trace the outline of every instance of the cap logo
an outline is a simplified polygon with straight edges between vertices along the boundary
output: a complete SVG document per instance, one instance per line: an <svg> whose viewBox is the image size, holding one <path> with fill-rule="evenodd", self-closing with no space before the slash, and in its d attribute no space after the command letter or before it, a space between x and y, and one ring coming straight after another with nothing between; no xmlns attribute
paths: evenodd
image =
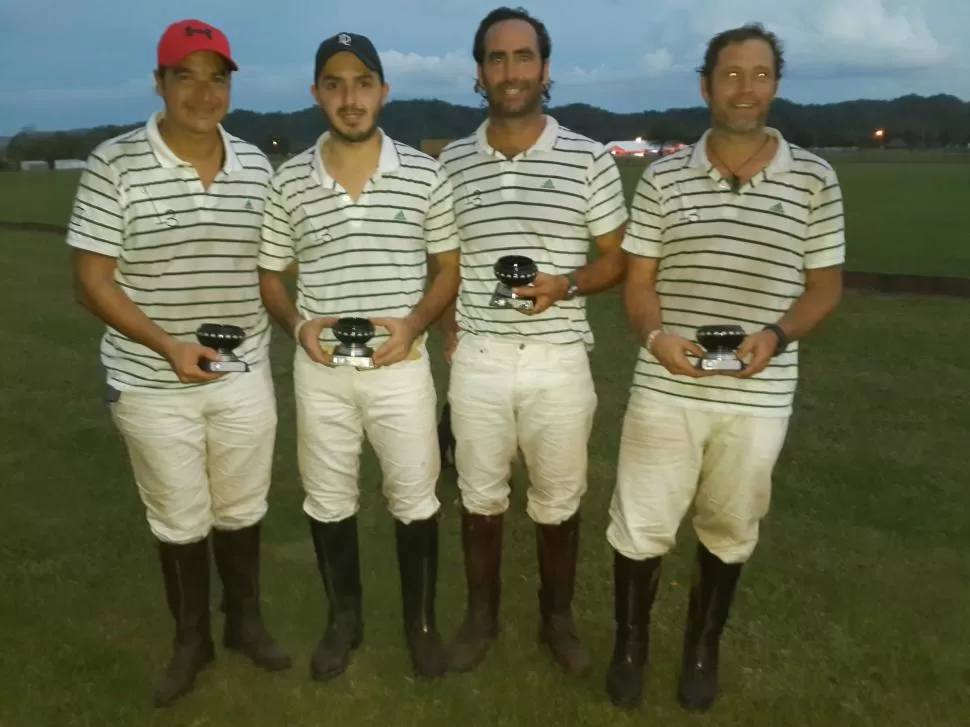
<svg viewBox="0 0 970 727"><path fill-rule="evenodd" d="M350 47L351 43L351 38L347 33L342 33L338 35L337 40L339 44Z"/></svg>
<svg viewBox="0 0 970 727"><path fill-rule="evenodd" d="M211 29L205 28L194 28L188 25L185 29L186 36L191 37L194 35L204 35L212 41L212 33Z"/></svg>

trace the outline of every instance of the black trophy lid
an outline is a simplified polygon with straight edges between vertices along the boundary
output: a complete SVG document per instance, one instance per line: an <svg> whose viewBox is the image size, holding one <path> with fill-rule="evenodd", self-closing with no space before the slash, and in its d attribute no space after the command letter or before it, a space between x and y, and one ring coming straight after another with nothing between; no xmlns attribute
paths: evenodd
<svg viewBox="0 0 970 727"><path fill-rule="evenodd" d="M530 257L519 255L508 255L500 258L496 262L493 269L495 276L502 282L510 286L515 286L529 284L534 280L538 272L537 264Z"/></svg>
<svg viewBox="0 0 970 727"><path fill-rule="evenodd" d="M339 319L333 328L334 335L341 342L347 344L354 343L365 342L374 336L375 332L373 323L368 319L360 317L348 317Z"/></svg>
<svg viewBox="0 0 970 727"><path fill-rule="evenodd" d="M740 325L726 324L709 325L701 326L696 331L697 342L707 350L720 349L727 349L734 350L740 346L746 335L744 330Z"/></svg>
<svg viewBox="0 0 970 727"><path fill-rule="evenodd" d="M230 350L236 347L244 341L246 336L244 329L236 325L213 323L204 323L196 331L197 340L201 345L218 350Z"/></svg>

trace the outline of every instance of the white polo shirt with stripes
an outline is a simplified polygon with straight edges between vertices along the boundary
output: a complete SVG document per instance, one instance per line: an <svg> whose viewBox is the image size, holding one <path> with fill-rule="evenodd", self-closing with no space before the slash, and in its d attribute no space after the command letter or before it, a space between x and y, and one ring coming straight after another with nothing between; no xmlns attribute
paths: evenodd
<svg viewBox="0 0 970 727"><path fill-rule="evenodd" d="M696 341L696 330L700 325L724 323L741 325L747 333L755 333L769 323L778 322L804 290L805 270L840 265L846 260L842 195L836 173L828 162L799 147L788 144L776 129L766 130L779 140L774 159L735 195L705 153L709 130L697 143L649 165L638 184L623 248L634 255L659 258L656 289L661 301L664 329ZM633 383L655 398L685 406L763 416L789 416L798 378L798 342L792 342L785 352L773 359L765 370L749 379L718 376L697 379L670 374L647 349L641 347Z"/></svg>
<svg viewBox="0 0 970 727"><path fill-rule="evenodd" d="M142 127L102 143L90 155L81 177L68 227L67 242L73 248L116 258L115 281L129 298L157 325L178 340L196 343L196 328L207 322L241 325L248 337L234 352L252 367L268 359L269 320L260 298L256 263L263 207L272 168L266 156L256 147L219 129L225 146L225 165L206 190L193 166L177 157L164 142L157 127L163 113L157 113ZM186 389L223 383L229 376L207 384L182 384L166 359L108 326L101 343L101 357L109 384L117 389Z"/></svg>
<svg viewBox="0 0 970 727"><path fill-rule="evenodd" d="M440 164L430 156L394 140L381 131L382 143L377 172L369 179L356 203L326 171L320 152L329 132L325 132L314 145L283 164L273 177L264 216L259 267L282 272L294 259L299 265L296 306L303 317L405 317L424 296L427 280L427 256L459 249L454 217L452 188ZM385 329L377 326L375 336L368 344L375 349L389 337ZM325 329L320 341L326 346L337 344L331 329Z"/></svg>
<svg viewBox="0 0 970 727"><path fill-rule="evenodd" d="M540 271L552 275L569 274L587 264L592 239L615 230L629 219L619 172L613 157L602 144L560 126L554 118L546 115L543 133L531 148L510 159L491 147L486 139L487 120L470 136L448 144L439 156L454 186L456 216L461 239L461 285L455 316L460 332L499 337L505 340L540 341L559 344L582 342L591 347L595 341L586 316L586 298L580 295L571 301L560 301L539 315L527 316L515 310L490 308L489 301L497 284L492 268L503 255L526 255L535 261Z"/></svg>

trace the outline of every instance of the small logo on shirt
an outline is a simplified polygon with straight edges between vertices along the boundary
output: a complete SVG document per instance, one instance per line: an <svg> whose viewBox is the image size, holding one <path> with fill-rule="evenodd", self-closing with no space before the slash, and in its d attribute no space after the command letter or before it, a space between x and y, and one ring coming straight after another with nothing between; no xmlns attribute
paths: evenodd
<svg viewBox="0 0 970 727"><path fill-rule="evenodd" d="M395 221L402 222L406 221L406 218L403 212L404 211L398 211L394 218Z"/></svg>
<svg viewBox="0 0 970 727"><path fill-rule="evenodd" d="M780 202L774 204L770 209L771 212L779 214L784 214L784 208Z"/></svg>
<svg viewBox="0 0 970 727"><path fill-rule="evenodd" d="M253 210L253 206L251 200L247 200L246 204L244 205L244 209L248 211L252 211Z"/></svg>
<svg viewBox="0 0 970 727"><path fill-rule="evenodd" d="M547 179L541 186L542 189L547 190L555 190L556 188L554 184L551 179Z"/></svg>
<svg viewBox="0 0 970 727"><path fill-rule="evenodd" d="M471 197L470 201L473 206L479 206L483 203L481 190L477 189L473 189L471 192Z"/></svg>

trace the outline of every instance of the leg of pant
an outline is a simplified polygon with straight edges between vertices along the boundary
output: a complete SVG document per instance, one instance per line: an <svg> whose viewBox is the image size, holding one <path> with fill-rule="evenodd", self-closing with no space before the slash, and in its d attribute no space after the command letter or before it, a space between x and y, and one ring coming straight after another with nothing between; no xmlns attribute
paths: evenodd
<svg viewBox="0 0 970 727"><path fill-rule="evenodd" d="M436 394L427 356L417 360L403 362L388 368L361 374L358 381L364 429L380 463L383 481L382 488L392 515L397 521L406 523L428 519L438 511L440 504L436 496L436 486L440 471L440 453L437 445Z"/></svg>
<svg viewBox="0 0 970 727"><path fill-rule="evenodd" d="M786 438L788 418L778 418L723 415L717 418L705 456L696 501L693 525L699 539L711 552L726 563L744 562L752 554L758 539L760 522L768 513L772 484L772 473Z"/></svg>
<svg viewBox="0 0 970 727"><path fill-rule="evenodd" d="M616 484L610 507L610 521L607 531L607 541L617 552L633 560L662 556L674 546L678 529L694 498L701 466L709 419L706 413L650 399L641 389L633 388L625 413L620 442Z"/></svg>
<svg viewBox="0 0 970 727"><path fill-rule="evenodd" d="M438 523L436 515L441 505L435 495L440 466L436 426L436 395L427 356L417 360L404 362L359 378L359 386L362 393L365 430L381 465L384 492L391 513L395 520L395 539L401 591L404 632L415 672L418 676L430 678L442 675L445 670L444 656L436 622L435 606L438 556Z"/></svg>
<svg viewBox="0 0 970 727"><path fill-rule="evenodd" d="M453 435L455 439L455 462L463 505L469 513L481 515L496 515L506 512L509 506L511 463L516 453L517 438L513 399L516 377L514 361L496 353L494 344L474 336L466 336L460 341L453 357L449 391Z"/></svg>
<svg viewBox="0 0 970 727"><path fill-rule="evenodd" d="M581 674L588 670L590 659L581 642L572 614L579 550L580 528L579 505L587 486L587 445L597 401L585 349L581 346L535 346L524 349L516 400L521 447L530 475L527 512L536 524L536 542L540 580L539 595L541 640L548 645L554 659L569 674Z"/></svg>
<svg viewBox="0 0 970 727"><path fill-rule="evenodd" d="M767 514L770 495L771 473L782 447L787 430L787 420L739 416L715 415L710 444L706 454L697 498L694 525L699 539L689 600L678 699L684 708L696 711L708 710L713 704L717 694L721 636L729 615L742 565L750 556L757 542L759 521Z"/></svg>
<svg viewBox="0 0 970 727"><path fill-rule="evenodd" d="M213 551L224 590L222 607L225 614L224 646L248 656L256 665L272 671L290 668L291 660L268 632L263 621L261 603L260 565L261 521L267 509L266 500L270 482L277 418L271 373L268 366L237 376L209 395L206 407L210 477L214 516Z"/></svg>
<svg viewBox="0 0 970 727"><path fill-rule="evenodd" d="M300 349L294 363L294 381L298 434L298 461L306 496L304 507L305 513L318 522L338 522L356 514L359 504L358 476L360 455L363 441L363 424L359 405L354 392L354 377L363 375L348 368L333 369L313 362Z"/></svg>
<svg viewBox="0 0 970 727"><path fill-rule="evenodd" d="M587 488L588 456L588 442L597 405L597 397L584 346L540 346L523 359L516 399L516 411L521 447L530 476L527 511L533 522L552 525L566 521L576 513Z"/></svg>
<svg viewBox="0 0 970 727"><path fill-rule="evenodd" d="M161 542L179 544L197 542L208 534L213 522L206 458L206 438L201 391L148 393L124 391L112 408L113 418L125 441L142 503L145 507L151 532Z"/></svg>
<svg viewBox="0 0 970 727"><path fill-rule="evenodd" d="M277 422L276 403L270 369L266 367L243 374L234 374L238 378L215 391L208 397L206 412L207 424L208 467L215 528L221 530L236 530L259 523L267 511L267 496L270 486Z"/></svg>

